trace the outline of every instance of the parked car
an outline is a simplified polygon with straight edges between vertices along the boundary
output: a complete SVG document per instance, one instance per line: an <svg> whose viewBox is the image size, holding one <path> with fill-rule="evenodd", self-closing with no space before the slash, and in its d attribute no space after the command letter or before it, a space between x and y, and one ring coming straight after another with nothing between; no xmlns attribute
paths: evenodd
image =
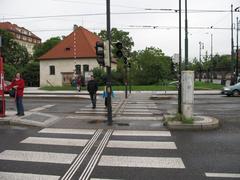
<svg viewBox="0 0 240 180"><path fill-rule="evenodd" d="M231 86L227 86L222 89L222 94L224 94L228 96L239 96L240 94L240 82L239 82L236 84Z"/></svg>

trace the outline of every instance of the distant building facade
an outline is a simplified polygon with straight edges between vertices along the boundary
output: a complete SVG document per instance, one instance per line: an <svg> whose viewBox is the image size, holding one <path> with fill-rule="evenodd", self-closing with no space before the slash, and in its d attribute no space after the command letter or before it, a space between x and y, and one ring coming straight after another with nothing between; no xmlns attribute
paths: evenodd
<svg viewBox="0 0 240 180"><path fill-rule="evenodd" d="M14 40L20 44L21 45L27 48L28 52L32 55L33 53L33 49L36 44L40 44L41 43L41 39L30 31L23 27L19 27L18 25L10 23L11 22L0 22L0 29L1 29L5 30L9 32L14 36Z"/></svg>

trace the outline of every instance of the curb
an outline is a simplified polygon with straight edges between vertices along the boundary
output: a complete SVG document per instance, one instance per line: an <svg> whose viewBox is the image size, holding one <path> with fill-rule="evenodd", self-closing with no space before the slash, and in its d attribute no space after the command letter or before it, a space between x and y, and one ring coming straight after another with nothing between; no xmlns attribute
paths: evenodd
<svg viewBox="0 0 240 180"><path fill-rule="evenodd" d="M175 115L164 115L163 121L164 119L164 125L170 130L195 130L199 131L210 130L214 130L219 128L220 126L219 120L213 117L205 116L193 116L194 120L193 124L185 124L180 121L167 121L167 119L174 116Z"/></svg>
<svg viewBox="0 0 240 180"><path fill-rule="evenodd" d="M9 115L5 117L0 118L0 125L18 125L23 126L40 127L48 127L52 125L59 120L59 118L53 115L37 112L25 112L26 115L21 117L15 116L11 114L13 112L10 112L10 115ZM30 117L32 115L37 115L46 117L46 120L42 121L32 120L33 119L28 119L29 115Z"/></svg>

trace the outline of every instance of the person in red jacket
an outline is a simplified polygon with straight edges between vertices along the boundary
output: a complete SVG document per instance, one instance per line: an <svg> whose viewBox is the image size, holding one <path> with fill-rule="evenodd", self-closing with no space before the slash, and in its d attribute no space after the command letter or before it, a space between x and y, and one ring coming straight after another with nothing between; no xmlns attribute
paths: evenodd
<svg viewBox="0 0 240 180"><path fill-rule="evenodd" d="M17 114L16 115L20 116L24 116L24 109L22 100L23 100L24 89L25 83L23 79L21 77L20 73L17 73L14 80L12 82L7 88L7 89L11 89L12 88L16 89L15 95L15 99L17 111Z"/></svg>

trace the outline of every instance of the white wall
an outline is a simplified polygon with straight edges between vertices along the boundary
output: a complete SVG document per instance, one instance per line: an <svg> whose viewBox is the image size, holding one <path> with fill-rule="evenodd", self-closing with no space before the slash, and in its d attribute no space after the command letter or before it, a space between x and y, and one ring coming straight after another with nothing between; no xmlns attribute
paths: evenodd
<svg viewBox="0 0 240 180"><path fill-rule="evenodd" d="M95 58L93 59L70 59L52 60L41 60L40 63L40 85L41 87L45 86L49 86L49 83L46 82L49 81L52 85L57 86L62 86L62 72L73 72L75 69L75 65L79 64L80 66L81 64L81 69L83 72L83 65L89 65L89 71L90 71L94 68L99 66ZM49 66L55 66L55 75L50 75L50 70Z"/></svg>

